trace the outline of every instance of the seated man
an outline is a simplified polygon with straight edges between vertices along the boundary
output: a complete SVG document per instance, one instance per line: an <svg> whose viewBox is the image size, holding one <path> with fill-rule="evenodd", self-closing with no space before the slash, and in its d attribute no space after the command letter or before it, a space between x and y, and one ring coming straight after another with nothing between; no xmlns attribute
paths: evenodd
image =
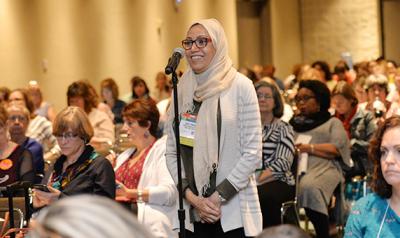
<svg viewBox="0 0 400 238"><path fill-rule="evenodd" d="M13 105L7 108L8 113L8 117L7 124L12 141L20 145L26 149L29 150L33 157L33 165L36 175L44 174L44 168L43 149L41 145L35 140L26 136L26 131L29 124L29 116L30 114L27 108ZM41 183L41 176L36 176L34 183Z"/></svg>

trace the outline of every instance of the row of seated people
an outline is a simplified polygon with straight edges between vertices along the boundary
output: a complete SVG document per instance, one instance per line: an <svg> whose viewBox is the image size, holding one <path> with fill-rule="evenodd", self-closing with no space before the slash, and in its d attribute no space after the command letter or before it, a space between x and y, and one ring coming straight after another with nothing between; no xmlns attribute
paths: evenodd
<svg viewBox="0 0 400 238"><path fill-rule="evenodd" d="M309 154L309 160L307 174L300 182L299 197L300 206L306 208L306 212L312 222L319 228L325 228L328 224L316 225L321 222L327 221L328 209L328 202L333 193L333 189L342 181L342 174L334 159L340 156L343 162L350 167L350 149L348 135L339 119L332 117L328 110L330 106L330 92L323 83L314 80L301 82L295 99L300 113L291 119L289 124L279 119L283 113L283 101L279 91L272 81L264 80L255 85L260 107L261 117L263 124L263 169L258 178L260 203L264 214L264 227L280 224L280 207L283 202L293 199L294 195L294 180L290 170L296 148L300 153L304 152ZM117 200L132 206L131 201L144 201L144 203L132 203L144 205L141 215L146 218L159 216L143 216L143 211L156 212L160 210L166 215L166 224L168 224L168 212L174 212L174 207L176 195L175 187L162 158L165 151L165 138L159 139L156 143L159 115L158 110L150 100L139 100L131 104L124 109L124 129L135 148L129 149L116 158L112 153L108 158L112 163L116 172L116 180L119 185L117 192ZM86 113L80 114L80 110L69 108L69 112L61 111L58 119L65 122L54 121L54 134L61 149L63 156L57 159L50 182L56 187L69 194L67 186L74 174L86 168L82 165L69 170L68 167L78 161L82 155L85 159L98 156L93 149L86 153L84 148L91 148L87 143L91 141L92 135L83 133L85 126L80 129L73 120L75 116L83 124ZM23 107L13 106L8 107L8 116L4 116L4 125L21 124L21 129L26 128L29 117L29 113ZM294 144L295 133L311 135L311 141L307 144ZM76 179L69 188L80 192L80 188L94 186L89 182L87 186L82 180ZM114 182L104 185L108 191L95 192L112 197L115 187ZM145 203L155 203L160 209L154 209L154 205L146 209ZM20 177L26 181L26 170L20 170ZM99 173L104 164L88 172ZM68 153L79 152L68 162ZM77 148L70 148L76 138L80 143L76 144ZM50 196L47 201L39 205L45 205L55 199ZM35 197L40 198L40 190ZM54 190L56 197L61 195ZM361 117L368 120L368 115ZM24 158L21 162L29 163ZM37 171L34 167L29 172ZM110 172L104 172L110 177ZM18 166L22 169L27 166ZM372 134L373 129L367 133ZM170 231L166 228L163 232ZM12 131L11 125L8 130ZM90 153L96 154L91 157Z"/></svg>

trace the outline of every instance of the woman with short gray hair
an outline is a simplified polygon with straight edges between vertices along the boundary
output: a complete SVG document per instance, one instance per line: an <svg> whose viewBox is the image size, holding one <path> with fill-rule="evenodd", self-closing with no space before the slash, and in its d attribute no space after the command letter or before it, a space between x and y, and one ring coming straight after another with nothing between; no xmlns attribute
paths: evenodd
<svg viewBox="0 0 400 238"><path fill-rule="evenodd" d="M61 200L46 208L41 211L38 216L31 224L32 230L27 237L34 238L48 237L71 238L95 237L98 238L123 237L140 238L149 238L153 237L143 225L139 224L133 214L116 203L113 200L98 196L88 195L78 195Z"/></svg>

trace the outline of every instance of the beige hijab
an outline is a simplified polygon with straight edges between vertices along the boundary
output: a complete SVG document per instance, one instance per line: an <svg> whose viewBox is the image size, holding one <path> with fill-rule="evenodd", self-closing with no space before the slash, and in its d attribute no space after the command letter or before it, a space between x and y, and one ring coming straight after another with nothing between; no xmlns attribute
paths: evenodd
<svg viewBox="0 0 400 238"><path fill-rule="evenodd" d="M215 19L207 19L194 22L191 27L196 24L200 24L206 29L209 34L216 52L210 64L206 70L199 74L195 74L190 67L184 74L180 80L178 88L179 109L180 113L185 112L191 109L193 105L193 99L202 102L198 115L195 133L195 142L193 152L193 157L194 175L197 189L201 196L202 188L208 183L213 164L218 165L218 143L217 120L217 114L218 100L221 93L230 87L236 75L237 71L233 66L232 61L228 55L228 45L224 31L220 23ZM172 121L173 115L170 116Z"/></svg>

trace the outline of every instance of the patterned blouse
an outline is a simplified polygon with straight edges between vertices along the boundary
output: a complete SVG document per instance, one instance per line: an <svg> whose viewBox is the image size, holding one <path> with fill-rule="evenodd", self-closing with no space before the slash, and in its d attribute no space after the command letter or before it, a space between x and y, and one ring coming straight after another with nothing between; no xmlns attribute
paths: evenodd
<svg viewBox="0 0 400 238"><path fill-rule="evenodd" d="M400 218L391 208L388 204L388 200L382 198L376 194L372 193L360 199L356 203L353 207L347 222L345 229L345 233L344 237L358 237L378 237L379 230L380 232L379 237L392 238L399 237L400 233Z"/></svg>
<svg viewBox="0 0 400 238"><path fill-rule="evenodd" d="M264 126L262 139L263 147L262 155L263 161L263 165L271 170L273 175L275 179L286 183L289 185L294 185L295 181L292 173L291 172L291 164L292 166L295 151L294 140L294 132L291 126L287 123L279 119L273 123L269 125Z"/></svg>

